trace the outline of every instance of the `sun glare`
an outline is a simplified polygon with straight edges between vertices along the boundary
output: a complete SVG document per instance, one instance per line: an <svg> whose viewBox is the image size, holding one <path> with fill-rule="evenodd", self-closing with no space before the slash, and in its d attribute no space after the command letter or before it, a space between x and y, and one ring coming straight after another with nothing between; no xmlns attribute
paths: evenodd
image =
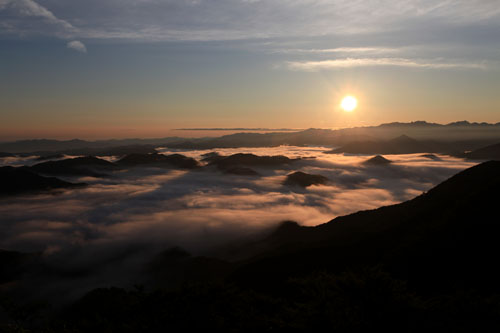
<svg viewBox="0 0 500 333"><path fill-rule="evenodd" d="M355 97L351 96L345 96L342 100L340 105L343 110L349 112L353 111L356 108L357 104L357 100Z"/></svg>

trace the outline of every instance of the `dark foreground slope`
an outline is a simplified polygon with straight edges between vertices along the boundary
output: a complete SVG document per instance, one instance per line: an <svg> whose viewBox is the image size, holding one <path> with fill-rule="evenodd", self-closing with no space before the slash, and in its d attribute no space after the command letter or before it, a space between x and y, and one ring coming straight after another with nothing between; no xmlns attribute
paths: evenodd
<svg viewBox="0 0 500 333"><path fill-rule="evenodd" d="M500 254L500 213L497 206L500 201L500 162L490 161L461 172L428 192L412 200L399 204L337 218L325 224L311 228L288 225L279 229L266 241L272 249L242 267L235 276L237 280L254 286L269 285L271 280L280 281L290 276L306 274L319 270L339 272L358 267L381 265L397 277L410 282L414 288L426 293L449 291L458 286L500 293L499 275L495 262Z"/></svg>
<svg viewBox="0 0 500 333"><path fill-rule="evenodd" d="M176 291L144 291L141 286L132 291L116 288L96 289L62 312L46 325L46 331L77 332L183 332L196 330L230 332L309 332L313 331L358 332L376 331L393 332L418 332L433 331L456 332L497 332L500 328L500 274L496 268L500 252L498 206L500 199L500 162L487 162L462 172L415 199L400 204L340 217L318 227L301 227L291 222L284 224L266 239L255 246L261 253L243 262L233 263L232 271L217 283L188 285ZM216 265L230 271L229 267L218 261Z"/></svg>

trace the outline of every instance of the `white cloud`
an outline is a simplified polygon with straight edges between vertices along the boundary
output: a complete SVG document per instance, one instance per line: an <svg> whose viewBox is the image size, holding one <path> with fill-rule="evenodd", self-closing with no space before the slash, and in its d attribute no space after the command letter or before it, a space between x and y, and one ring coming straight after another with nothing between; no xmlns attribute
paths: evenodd
<svg viewBox="0 0 500 333"><path fill-rule="evenodd" d="M400 51L400 50L394 48L372 47L337 47L339 48L317 49L306 49L302 48L294 49L285 49L275 50L274 53L299 54L340 54L344 53L353 54L377 54L396 53Z"/></svg>
<svg viewBox="0 0 500 333"><path fill-rule="evenodd" d="M77 40L75 40L67 43L67 48L75 50L79 52L86 53L87 51L87 49L85 45L81 42Z"/></svg>
<svg viewBox="0 0 500 333"><path fill-rule="evenodd" d="M341 59L326 60L314 61L290 61L285 64L289 69L303 71L313 71L335 69L361 67L390 66L417 68L440 69L462 68L467 69L484 69L486 66L482 63L455 62L434 60L426 60L422 61L403 58L345 58Z"/></svg>
<svg viewBox="0 0 500 333"><path fill-rule="evenodd" d="M0 11L2 11L5 20L4 24L8 24L10 32L23 35L30 34L54 34L58 36L66 36L74 33L78 30L74 26L65 20L58 18L49 10L45 7L32 0L0 0Z"/></svg>
<svg viewBox="0 0 500 333"><path fill-rule="evenodd" d="M238 0L203 1L195 0L150 0L146 1L128 0L97 0L77 1L45 0L42 6L33 0L0 0L0 11L4 7L16 7L21 15L37 15L72 28L68 21L56 18L49 8L63 16L66 14L79 24L81 38L117 38L145 40L224 40L269 37L278 37L323 36L364 32L399 31L408 27L437 27L475 23L481 24L487 20L495 21L500 14L498 2L494 0L459 0L455 1L403 0L397 2L390 0L341 0L337 1L315 0L280 0L272 1Z"/></svg>
<svg viewBox="0 0 500 333"><path fill-rule="evenodd" d="M480 62L486 59L488 67L497 67L498 34L500 30L500 7L496 0L463 0L451 1L409 0L394 1L388 0L277 0L273 1L237 0L202 1L196 0L97 0L75 1L53 0L0 0L0 37L16 35L28 38L41 35L58 37L67 40L87 40L92 39L158 42L181 41L239 41L233 44L253 52L263 52L274 57L281 53L294 58L275 60L280 63L290 60L286 65L289 69L305 71L366 66L392 66L420 68L483 68L487 66ZM462 55L463 61L433 60L437 57L445 58ZM309 54L309 59L299 59ZM329 56L334 59L324 59Z"/></svg>

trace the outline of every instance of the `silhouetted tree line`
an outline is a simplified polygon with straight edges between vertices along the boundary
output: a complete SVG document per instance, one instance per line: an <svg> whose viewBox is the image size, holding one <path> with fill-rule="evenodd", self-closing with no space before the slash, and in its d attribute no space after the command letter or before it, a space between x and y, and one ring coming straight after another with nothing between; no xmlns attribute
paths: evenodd
<svg viewBox="0 0 500 333"><path fill-rule="evenodd" d="M366 332L380 329L386 332L416 332L433 331L464 332L497 332L500 328L500 295L486 295L473 290L457 290L453 293L434 295L430 297L417 294L408 288L405 282L394 278L388 273L378 268L334 274L321 272L302 277L290 278L280 286L271 290L264 288L247 288L232 284L210 284L185 286L179 290L170 292L159 290L148 292L139 287L129 290L117 288L95 289L73 304L62 310L52 312L43 304L33 304L21 306L2 300L4 320L0 332L177 332L200 331L235 332L311 332L327 330L333 332Z"/></svg>

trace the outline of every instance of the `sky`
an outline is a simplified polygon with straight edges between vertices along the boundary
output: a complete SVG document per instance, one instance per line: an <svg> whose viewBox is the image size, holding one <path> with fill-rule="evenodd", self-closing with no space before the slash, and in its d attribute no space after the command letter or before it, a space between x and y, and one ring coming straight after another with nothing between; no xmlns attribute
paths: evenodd
<svg viewBox="0 0 500 333"><path fill-rule="evenodd" d="M500 3L496 0L399 0L142 0L0 0L0 141L29 138L88 139L174 136L176 128L236 127L283 128L333 128L372 125L388 122L424 120L443 123L461 120L500 122ZM358 98L358 109L348 113L341 110L338 104L346 94Z"/></svg>

